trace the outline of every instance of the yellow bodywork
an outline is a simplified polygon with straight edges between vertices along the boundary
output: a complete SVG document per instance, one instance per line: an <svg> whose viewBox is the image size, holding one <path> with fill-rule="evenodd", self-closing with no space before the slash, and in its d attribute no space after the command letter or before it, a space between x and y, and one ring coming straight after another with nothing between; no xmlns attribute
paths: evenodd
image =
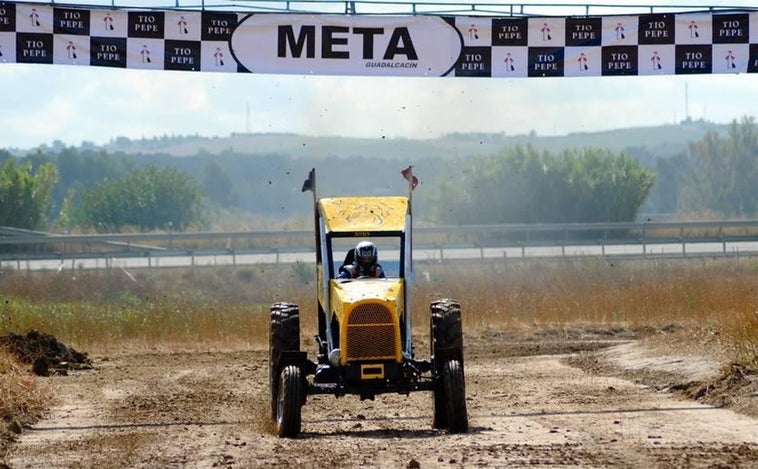
<svg viewBox="0 0 758 469"><path fill-rule="evenodd" d="M344 365L351 361L384 360L391 360L402 363L402 356L400 322L404 314L403 298L404 294L404 279L357 279L352 281L330 280L330 296L331 300L330 317L337 320L340 329L339 340L339 347L342 351L340 363Z"/></svg>
<svg viewBox="0 0 758 469"><path fill-rule="evenodd" d="M319 210L326 224L326 231L331 232L351 232L394 231L404 231L408 209L408 199L404 197L339 197L337 198L323 198L319 200Z"/></svg>

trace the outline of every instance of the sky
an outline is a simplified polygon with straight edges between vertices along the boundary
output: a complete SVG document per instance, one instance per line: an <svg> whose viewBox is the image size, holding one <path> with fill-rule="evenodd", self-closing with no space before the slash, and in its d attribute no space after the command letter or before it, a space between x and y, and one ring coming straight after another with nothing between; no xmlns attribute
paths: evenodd
<svg viewBox="0 0 758 469"><path fill-rule="evenodd" d="M234 132L283 132L317 136L349 136L369 138L432 138L452 132L488 132L512 135L535 132L539 135L555 135L677 123L687 117L725 123L744 116L758 116L758 74L667 76L530 78L391 78L277 75L135 70L59 65L0 64L0 148L28 149L57 141L76 146L85 141L101 145L121 136L136 139L167 135L227 136ZM754 1L700 2L692 0L678 4L710 6L754 6ZM674 4L678 2L648 2L644 4Z"/></svg>

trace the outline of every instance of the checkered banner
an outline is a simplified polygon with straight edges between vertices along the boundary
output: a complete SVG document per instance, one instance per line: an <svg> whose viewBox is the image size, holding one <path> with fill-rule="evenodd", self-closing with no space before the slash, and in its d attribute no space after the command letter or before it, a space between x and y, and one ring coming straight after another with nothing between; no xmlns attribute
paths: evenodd
<svg viewBox="0 0 758 469"><path fill-rule="evenodd" d="M213 11L109 9L67 6L60 4L0 3L0 63L60 64L159 70L317 75L515 77L545 77L698 74L758 72L758 11L750 9L722 12L700 12L613 16L551 17L434 16L372 16L282 13L244 13Z"/></svg>

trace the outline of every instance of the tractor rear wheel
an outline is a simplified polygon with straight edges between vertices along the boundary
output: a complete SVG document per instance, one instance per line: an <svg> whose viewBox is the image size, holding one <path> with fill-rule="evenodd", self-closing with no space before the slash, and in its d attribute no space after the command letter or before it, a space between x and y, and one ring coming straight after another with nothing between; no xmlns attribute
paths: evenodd
<svg viewBox="0 0 758 469"><path fill-rule="evenodd" d="M431 311L430 329L431 341L431 354L436 382L433 394L433 428L450 430L452 432L466 431L467 427L463 373L463 337L460 305L457 301L450 299L441 299L431 303L430 307ZM451 366L455 367L453 371L444 371ZM453 360L456 365L448 365ZM455 396L451 398L451 391ZM455 397L459 393L462 397Z"/></svg>
<svg viewBox="0 0 758 469"><path fill-rule="evenodd" d="M301 429L301 412L304 392L302 371L297 365L287 365L281 370L276 401L276 427L278 436L293 438L297 436Z"/></svg>
<svg viewBox="0 0 758 469"><path fill-rule="evenodd" d="M299 308L297 304L283 303L274 303L270 309L269 349L270 351L269 371L271 400L271 418L275 420L277 417L277 398L280 379L279 374L281 367L279 363L280 359L281 353L287 351L300 351L300 337Z"/></svg>
<svg viewBox="0 0 758 469"><path fill-rule="evenodd" d="M465 433L468 429L468 425L467 410L465 396L465 384L463 368L460 362L456 360L446 360L442 366L442 376L444 400L447 428L450 433Z"/></svg>
<svg viewBox="0 0 758 469"><path fill-rule="evenodd" d="M445 404L445 395L441 385L435 387L433 394L433 418L432 427L436 429L447 429L447 410Z"/></svg>
<svg viewBox="0 0 758 469"><path fill-rule="evenodd" d="M438 349L453 349L462 350L463 346L463 339L461 313L460 305L457 301L450 299L441 299L431 303L430 307L431 311L431 324L432 348L431 352L434 357Z"/></svg>

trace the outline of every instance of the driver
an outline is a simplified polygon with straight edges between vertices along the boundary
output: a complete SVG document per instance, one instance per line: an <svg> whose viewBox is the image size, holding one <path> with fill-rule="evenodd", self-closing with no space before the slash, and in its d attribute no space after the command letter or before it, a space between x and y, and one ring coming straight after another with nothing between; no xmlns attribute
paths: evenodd
<svg viewBox="0 0 758 469"><path fill-rule="evenodd" d="M354 259L352 263L340 267L339 272L338 279L350 279L362 277L379 278L386 278L383 269L377 262L378 254L376 246L371 241L361 241L354 250Z"/></svg>

